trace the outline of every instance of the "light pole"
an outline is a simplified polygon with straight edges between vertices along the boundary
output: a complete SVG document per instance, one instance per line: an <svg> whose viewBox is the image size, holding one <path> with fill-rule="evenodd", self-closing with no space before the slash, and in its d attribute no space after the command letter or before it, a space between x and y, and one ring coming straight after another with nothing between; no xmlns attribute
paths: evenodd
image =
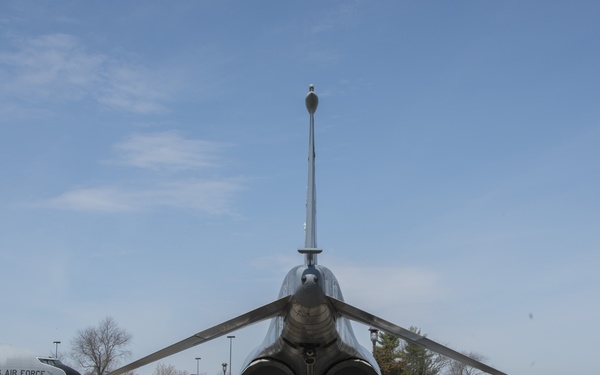
<svg viewBox="0 0 600 375"><path fill-rule="evenodd" d="M201 358L202 357L196 357L195 359L197 362L197 371L196 375L199 375L199 362Z"/></svg>
<svg viewBox="0 0 600 375"><path fill-rule="evenodd" d="M378 337L378 334L379 330L375 328L371 327L369 328L370 334L370 340L371 340L373 344L373 348L372 352L374 356L375 354L375 350Z"/></svg>
<svg viewBox="0 0 600 375"><path fill-rule="evenodd" d="M58 341L54 341L53 343L55 344L56 348L55 353L55 357L58 358L57 354L58 350L58 345L62 342Z"/></svg>
<svg viewBox="0 0 600 375"><path fill-rule="evenodd" d="M226 375L227 369L227 365L228 367L227 363L222 363L223 373L225 375Z"/></svg>
<svg viewBox="0 0 600 375"><path fill-rule="evenodd" d="M230 341L230 348L229 365L229 374L231 375L232 371L231 363L232 359L232 339L236 337L234 336L227 336L227 337Z"/></svg>

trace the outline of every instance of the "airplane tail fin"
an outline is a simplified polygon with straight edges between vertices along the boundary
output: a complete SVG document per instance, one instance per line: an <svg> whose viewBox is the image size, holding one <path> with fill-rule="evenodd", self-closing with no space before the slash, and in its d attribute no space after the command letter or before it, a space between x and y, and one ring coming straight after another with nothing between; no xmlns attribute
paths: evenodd
<svg viewBox="0 0 600 375"><path fill-rule="evenodd" d="M306 96L305 101L306 107L310 115L309 149L308 152L308 181L306 206L307 212L305 226L305 248L299 250L299 252L305 255L305 264L310 265L317 265L317 255L323 249L317 249L316 238L316 195L315 172L315 160L314 131L314 114L318 106L318 97L314 91L314 86L312 83L309 87L309 92Z"/></svg>

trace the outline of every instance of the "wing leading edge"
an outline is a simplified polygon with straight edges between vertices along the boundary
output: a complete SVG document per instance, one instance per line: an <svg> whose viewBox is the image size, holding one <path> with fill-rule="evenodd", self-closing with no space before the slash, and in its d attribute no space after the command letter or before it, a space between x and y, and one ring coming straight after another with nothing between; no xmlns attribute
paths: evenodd
<svg viewBox="0 0 600 375"><path fill-rule="evenodd" d="M290 300L291 296L286 296L268 304L253 310L222 323L197 333L185 339L138 360L111 372L109 375L119 375L138 368L169 356L211 340L225 335L239 329L279 315L283 313Z"/></svg>
<svg viewBox="0 0 600 375"><path fill-rule="evenodd" d="M445 346L424 337L360 309L332 297L328 297L331 304L338 314L348 319L371 326L380 330L409 342L426 348L430 350L478 369L493 375L508 375L504 373Z"/></svg>

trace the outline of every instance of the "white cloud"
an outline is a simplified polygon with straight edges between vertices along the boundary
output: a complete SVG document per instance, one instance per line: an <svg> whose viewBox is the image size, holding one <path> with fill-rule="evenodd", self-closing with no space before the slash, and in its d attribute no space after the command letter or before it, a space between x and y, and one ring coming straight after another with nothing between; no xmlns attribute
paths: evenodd
<svg viewBox="0 0 600 375"><path fill-rule="evenodd" d="M56 197L49 199L42 203L43 206L54 208L70 210L83 211L112 212L117 212L130 211L135 209L135 205L133 201L135 194L123 191L117 188L107 187L98 187L94 188L76 188L66 192Z"/></svg>
<svg viewBox="0 0 600 375"><path fill-rule="evenodd" d="M126 212L165 207L194 210L213 215L233 214L230 202L234 194L240 190L241 186L237 181L229 180L211 180L189 179L165 183L160 183L148 189L137 189L129 187L106 187L76 188L65 192L56 197L47 200L41 203L42 206L58 209L112 213Z"/></svg>
<svg viewBox="0 0 600 375"><path fill-rule="evenodd" d="M157 74L141 66L132 66L121 64L108 64L102 74L104 85L94 94L99 102L114 109L129 111L137 113L160 113L167 112L167 107L162 103L167 100L169 91L166 82L160 79L165 74Z"/></svg>
<svg viewBox="0 0 600 375"><path fill-rule="evenodd" d="M0 74L3 84L0 88L0 96L13 102L16 97L23 102L32 104L47 101L74 101L90 99L115 110L146 114L167 112L164 102L169 98L172 86L172 77L167 78L168 74L154 72L146 67L115 60L99 53L88 52L78 38L67 34L50 34L33 38L29 38L13 41L17 48L13 50L3 48L0 52Z"/></svg>
<svg viewBox="0 0 600 375"><path fill-rule="evenodd" d="M241 190L241 184L236 180L209 180L189 179L164 183L152 190L145 191L140 194L140 203L146 206L162 206L197 210L209 214L216 215L233 214L230 204L234 194Z"/></svg>
<svg viewBox="0 0 600 375"><path fill-rule="evenodd" d="M423 303L432 301L442 293L442 285L440 285L439 275L431 270L405 267L367 266L336 266L334 271L339 282L345 298L348 302L356 304L352 301L359 301L362 307L374 307L378 310L394 308L398 309L414 303Z"/></svg>
<svg viewBox="0 0 600 375"><path fill-rule="evenodd" d="M29 101L33 99L47 99L51 100L64 99L77 99L82 97L86 94L87 88L98 82L98 76L97 71L101 69L106 59L102 55L86 53L81 47L75 37L63 34L54 34L33 38L29 38L19 41L19 49L13 52L0 51L0 68L7 76L2 91L7 94L16 96Z"/></svg>
<svg viewBox="0 0 600 375"><path fill-rule="evenodd" d="M163 169L176 170L197 169L216 166L218 154L225 144L196 139L186 139L175 132L161 132L163 133L143 134L133 135L124 141L116 144L113 148L120 154L118 162L123 164L146 169Z"/></svg>
<svg viewBox="0 0 600 375"><path fill-rule="evenodd" d="M136 181L135 175L130 174L126 177L101 186L77 187L39 203L43 207L68 210L113 213L136 211L160 208L173 208L197 211L212 215L233 214L231 202L236 193L242 189L241 180L234 178L200 178L193 175L199 169L219 166L220 152L225 144L196 139L187 139L175 132L160 132L162 133L136 134L112 146L118 154L116 160L110 162L125 166L145 169L143 185Z"/></svg>
<svg viewBox="0 0 600 375"><path fill-rule="evenodd" d="M40 203L39 205L58 209L80 211L90 211L112 213L144 210L165 207L171 208L186 209L202 212L211 215L220 215L233 214L233 210L230 205L232 198L241 188L241 184L234 180L211 180L190 179L156 184L148 189L137 189L125 186L117 187L113 186L107 187L76 188L65 192L56 197L52 198Z"/></svg>
<svg viewBox="0 0 600 375"><path fill-rule="evenodd" d="M345 301L353 305L371 312L388 311L401 311L409 308L414 310L414 305L426 305L434 303L448 295L448 290L442 282L442 275L430 268L425 268L402 266L386 266L358 265L351 259L342 260L323 255L318 258L318 263L330 269L338 279ZM290 265L298 264L303 261L297 254L287 253L256 259L252 266L260 270L267 270L278 275L284 274L290 269Z"/></svg>

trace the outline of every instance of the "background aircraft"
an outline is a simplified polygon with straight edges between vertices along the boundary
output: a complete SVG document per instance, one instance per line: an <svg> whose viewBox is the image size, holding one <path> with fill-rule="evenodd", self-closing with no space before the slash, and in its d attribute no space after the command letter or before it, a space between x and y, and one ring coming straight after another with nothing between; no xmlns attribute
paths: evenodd
<svg viewBox="0 0 600 375"><path fill-rule="evenodd" d="M0 345L0 374L5 375L81 375L79 372L65 365L57 358L41 356L37 356L31 352L26 350L6 345Z"/></svg>
<svg viewBox="0 0 600 375"><path fill-rule="evenodd" d="M314 85L310 86L305 102L310 118L310 133L309 137L307 207L305 238L305 248L297 250L304 255L304 264L291 268L284 280L277 300L237 317L203 331L116 370L110 375L119 375L255 323L272 318L267 334L261 345L250 354L242 367L241 375L380 375L380 370L372 354L358 343L351 326L350 320L366 324L385 332L491 374L500 375L504 373L442 345L344 302L340 286L335 276L328 268L317 264L317 255L323 251L316 245L316 196L315 173L314 118L318 103L318 97L314 92Z"/></svg>

